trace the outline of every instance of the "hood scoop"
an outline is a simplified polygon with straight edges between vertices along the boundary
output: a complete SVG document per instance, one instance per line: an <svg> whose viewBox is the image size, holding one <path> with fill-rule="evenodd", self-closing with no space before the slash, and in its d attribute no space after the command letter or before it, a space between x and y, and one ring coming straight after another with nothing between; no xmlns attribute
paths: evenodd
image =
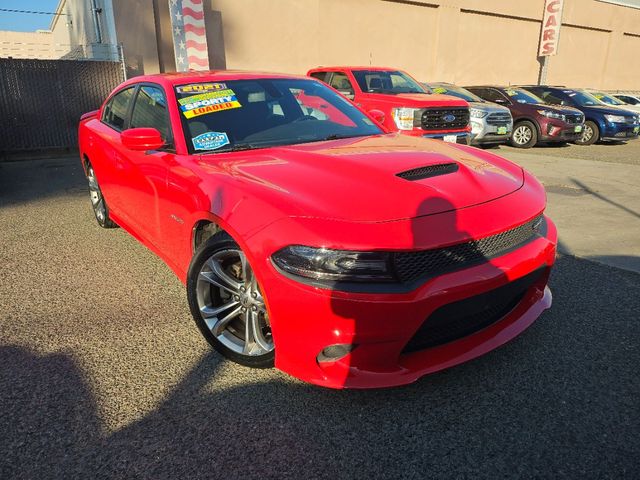
<svg viewBox="0 0 640 480"><path fill-rule="evenodd" d="M399 177L411 181L415 181L427 178L449 174L458 171L459 167L456 162L440 164L419 167L396 174Z"/></svg>

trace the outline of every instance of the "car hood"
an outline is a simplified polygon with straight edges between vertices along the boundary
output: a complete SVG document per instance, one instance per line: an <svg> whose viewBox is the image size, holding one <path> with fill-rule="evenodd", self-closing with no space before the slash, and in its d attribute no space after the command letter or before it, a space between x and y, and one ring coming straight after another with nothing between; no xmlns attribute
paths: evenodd
<svg viewBox="0 0 640 480"><path fill-rule="evenodd" d="M400 107L424 108L429 107L467 107L468 103L466 101L454 96L435 94L388 94L366 93L366 98L377 103L385 103Z"/></svg>
<svg viewBox="0 0 640 480"><path fill-rule="evenodd" d="M592 105L581 107L579 107L583 110L590 110L601 114L620 115L620 114L635 115L635 112L631 111L625 107L619 107L608 105L600 104L602 105Z"/></svg>
<svg viewBox="0 0 640 480"><path fill-rule="evenodd" d="M201 155L199 162L213 174L225 173L243 184L243 190L279 206L290 216L329 218L357 222L381 222L419 217L469 207L507 195L522 187L524 180L523 170L518 166L491 153L460 145L396 134L374 136L269 148L242 152ZM430 167L453 163L455 172L414 180L398 177L400 173L419 168Z"/></svg>
<svg viewBox="0 0 640 480"><path fill-rule="evenodd" d="M490 113L510 113L509 109L500 105L487 102L469 102L469 106L476 109Z"/></svg>
<svg viewBox="0 0 640 480"><path fill-rule="evenodd" d="M573 107L567 106L563 106L548 104L519 104L520 106L524 105L533 110L549 110L557 112L563 114L575 115L576 114L582 114L581 111Z"/></svg>

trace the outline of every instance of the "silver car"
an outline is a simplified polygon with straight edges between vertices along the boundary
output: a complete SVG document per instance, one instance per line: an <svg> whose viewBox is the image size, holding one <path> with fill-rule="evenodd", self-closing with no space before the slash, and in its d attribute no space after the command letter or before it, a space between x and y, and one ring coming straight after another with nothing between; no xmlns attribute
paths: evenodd
<svg viewBox="0 0 640 480"><path fill-rule="evenodd" d="M464 99L468 102L470 107L471 141L471 145L494 145L507 143L511 135L513 124L512 116L508 108L486 101L467 90L452 84L441 82L436 83L425 83L421 84L431 93L449 95Z"/></svg>

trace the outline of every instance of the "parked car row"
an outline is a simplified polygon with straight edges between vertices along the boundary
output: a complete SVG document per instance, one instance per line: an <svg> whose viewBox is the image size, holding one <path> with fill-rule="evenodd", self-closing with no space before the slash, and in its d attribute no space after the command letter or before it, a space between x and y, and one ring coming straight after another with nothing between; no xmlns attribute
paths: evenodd
<svg viewBox="0 0 640 480"><path fill-rule="evenodd" d="M446 83L419 83L404 71L386 68L337 66L312 69L307 74L324 82L337 90L360 107L369 112L388 129L410 135L441 139L450 142L484 145L508 143L517 148L529 148L541 143L572 143L587 145L600 141L616 141L636 139L640 131L640 98L624 95L613 96L603 92L542 85L512 86L486 85L462 87Z"/></svg>

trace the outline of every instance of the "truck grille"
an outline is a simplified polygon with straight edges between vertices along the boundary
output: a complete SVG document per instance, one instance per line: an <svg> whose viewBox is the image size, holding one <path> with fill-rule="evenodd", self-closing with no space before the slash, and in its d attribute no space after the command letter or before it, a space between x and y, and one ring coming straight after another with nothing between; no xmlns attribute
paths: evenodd
<svg viewBox="0 0 640 480"><path fill-rule="evenodd" d="M541 234L544 235L545 226L544 217L540 215L522 225L495 235L443 248L421 251L396 253L393 258L396 274L401 282L408 283L476 265L485 262L490 258L498 256L527 243Z"/></svg>
<svg viewBox="0 0 640 480"><path fill-rule="evenodd" d="M409 353L438 346L473 334L496 323L512 311L522 300L528 291L540 278L545 269L539 269L523 277L491 291L456 302L445 305L436 310L427 318L404 348L402 353Z"/></svg>
<svg viewBox="0 0 640 480"><path fill-rule="evenodd" d="M511 114L507 112L498 112L492 113L487 117L487 124L494 126L505 126L509 124L512 120Z"/></svg>
<svg viewBox="0 0 640 480"><path fill-rule="evenodd" d="M469 123L469 108L452 108L448 109L432 108L416 111L416 117L414 117L414 125L419 126L424 130L431 131L462 129L466 127Z"/></svg>
<svg viewBox="0 0 640 480"><path fill-rule="evenodd" d="M576 115L565 115L566 123L573 124L579 124L583 122L584 118L583 116L579 114L574 114Z"/></svg>

